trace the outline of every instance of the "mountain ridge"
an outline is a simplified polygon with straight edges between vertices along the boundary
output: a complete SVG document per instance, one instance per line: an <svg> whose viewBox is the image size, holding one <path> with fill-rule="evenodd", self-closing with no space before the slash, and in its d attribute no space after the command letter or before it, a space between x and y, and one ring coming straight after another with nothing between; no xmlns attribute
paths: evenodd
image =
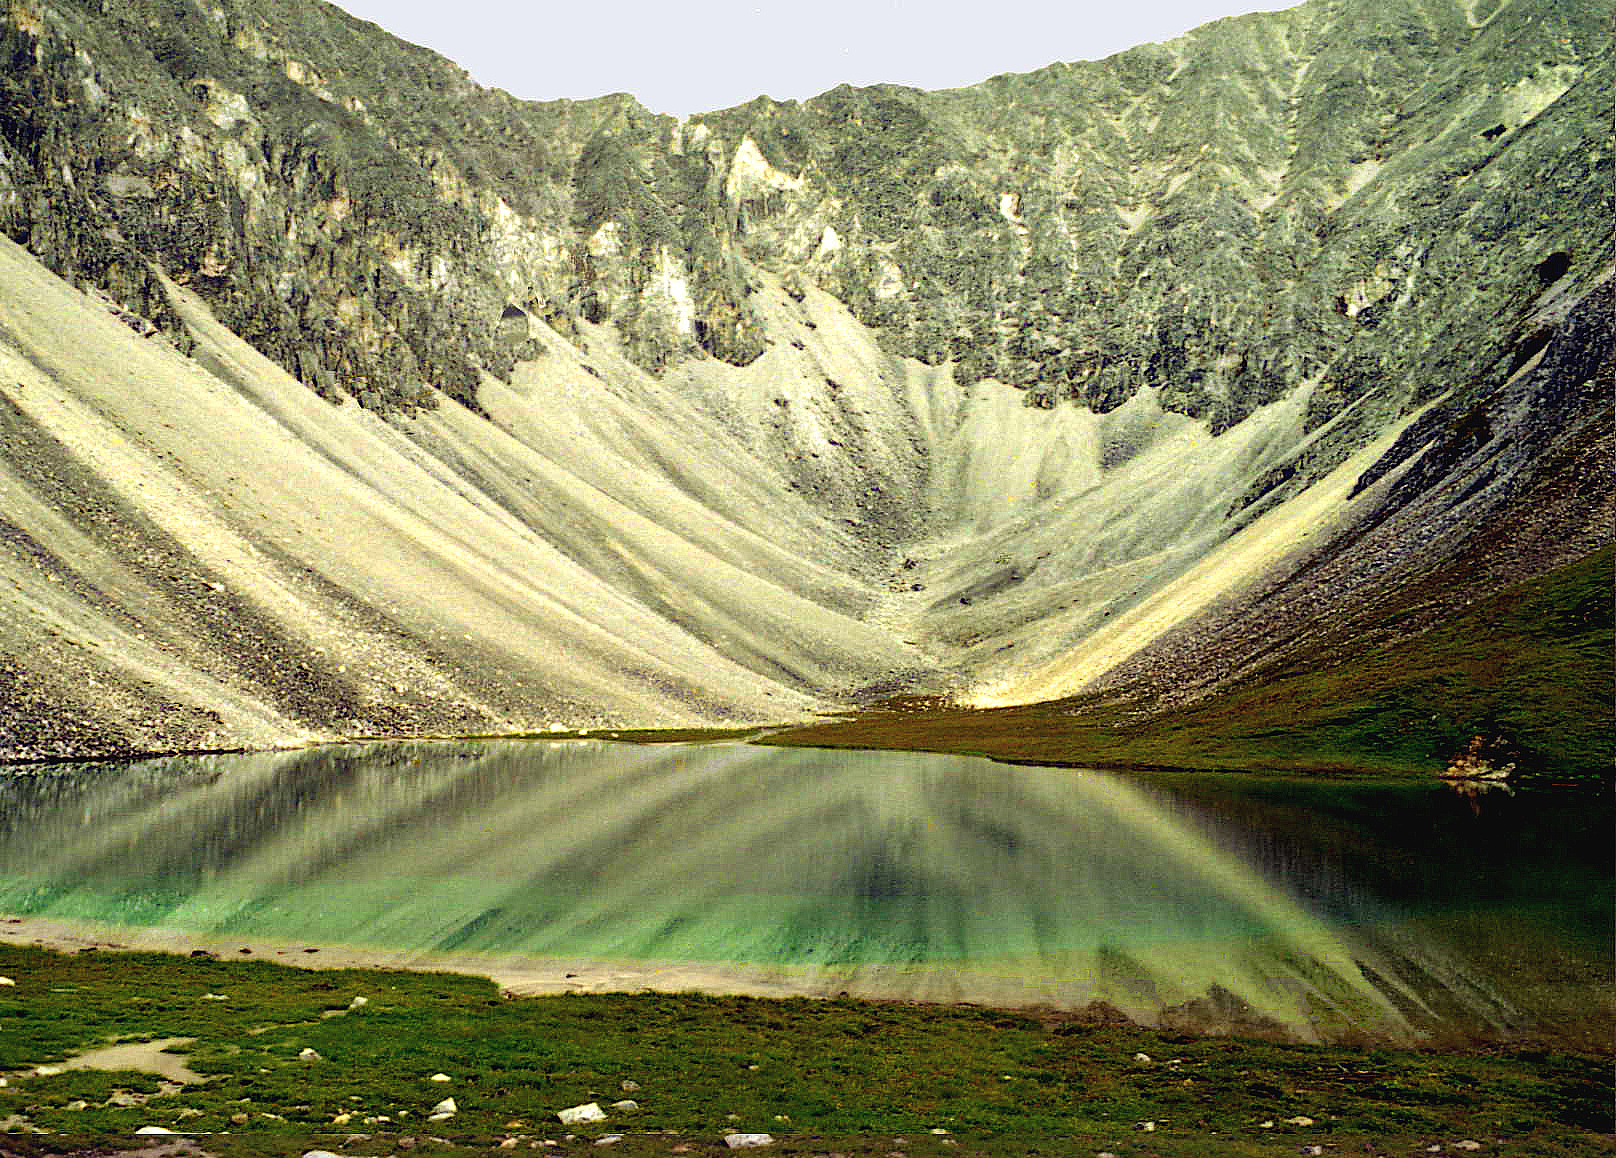
<svg viewBox="0 0 1616 1158"><path fill-rule="evenodd" d="M12 757L296 742L339 735L774 723L900 691L1000 702L1067 695L1106 678L1157 703L1210 694L1271 651L1312 637L1311 621L1452 563L1475 527L1562 528L1557 544L1514 566L1503 543L1475 573L1478 597L1596 550L1610 538L1609 489L1588 485L1535 513L1519 501L1569 471L1610 476L1600 374L1609 372L1612 147L1602 119L1616 72L1600 5L1512 1L1494 7L1331 0L1219 22L1170 43L935 94L886 86L746 105L677 122L618 97L534 105L477 87L456 67L321 3L7 0L0 36L0 227L80 296L7 249L0 316L9 422L4 573L13 587L6 752ZM234 454L256 454L259 478L207 458L200 431ZM132 545L140 538L172 567L213 577L178 588ZM148 655L128 620L167 627ZM1195 648L1215 638L1215 674L1195 672ZM1088 678L1035 679L1074 660ZM276 469L309 495L274 494Z"/></svg>

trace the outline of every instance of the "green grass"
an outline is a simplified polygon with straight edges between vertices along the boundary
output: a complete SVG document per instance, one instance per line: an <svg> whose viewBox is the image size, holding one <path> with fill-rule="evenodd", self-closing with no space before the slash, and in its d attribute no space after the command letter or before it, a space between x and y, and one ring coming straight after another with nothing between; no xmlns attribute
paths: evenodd
<svg viewBox="0 0 1616 1158"><path fill-rule="evenodd" d="M982 711L920 705L775 734L762 742L788 745L953 751L1024 762L1118 767L1428 774L1441 770L1474 735L1497 741L1517 762L1521 776L1570 781L1607 778L1616 755L1612 616L1613 550L1609 549L1499 593L1407 639L1398 624L1417 615L1443 577L1426 577L1390 595L1372 621L1351 625L1365 647L1339 636L1319 641L1195 704L1162 712L1133 702L1077 700Z"/></svg>
<svg viewBox="0 0 1616 1158"><path fill-rule="evenodd" d="M231 1153L288 1153L316 1134L432 1135L461 1146L488 1146L509 1135L564 1139L553 1112L578 1103L634 1098L641 1106L580 1133L669 1131L705 1148L732 1131L768 1131L812 1151L938 1153L1111 1151L1121 1154L1292 1154L1314 1142L1343 1153L1378 1152L1471 1138L1518 1155L1609 1153L1612 1088L1609 1058L1547 1052L1363 1050L1170 1035L1078 1016L906 1004L645 994L506 999L486 980L461 975L352 970L313 971L265 963L104 952L63 955L32 947L0 946L0 971L18 984L0 989L0 1067L14 1071L0 1094L0 1120L15 1114L32 1126L83 1139L126 1135L143 1125L232 1135ZM110 1042L193 1036L188 1063L208 1081L163 1095L151 1075L74 1071L48 1076L14 1072ZM459 1104L455 1118L428 1124L430 1108L447 1095ZM107 1106L116 1090L153 1095L144 1106ZM674 1141L661 1135L625 1142L630 1151ZM1313 1127L1287 1125L1298 1114L1316 1119ZM369 1004L335 1017L357 995ZM381 1153L373 1141L347 1153ZM957 1147L928 1132L946 1128Z"/></svg>

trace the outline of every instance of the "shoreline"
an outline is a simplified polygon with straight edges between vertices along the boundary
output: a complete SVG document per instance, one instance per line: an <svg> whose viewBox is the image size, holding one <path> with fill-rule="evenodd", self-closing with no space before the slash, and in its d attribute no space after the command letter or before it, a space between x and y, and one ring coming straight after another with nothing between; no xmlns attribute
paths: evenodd
<svg viewBox="0 0 1616 1158"><path fill-rule="evenodd" d="M973 979L997 983L997 989L966 990L959 984L959 968L939 964L845 966L637 961L591 957L541 958L444 953L416 954L376 947L209 936L173 929L136 928L44 917L0 913L0 946L31 947L62 953L158 953L182 959L203 957L220 962L259 961L314 972L339 970L453 974L488 979L505 999L654 993L671 996L742 997L778 1001L801 999L940 1009L983 1009L1028 1016L1053 1024L1125 1027L1147 1032L1333 1048L1394 1049L1480 1054L1523 1049L1616 1056L1616 1040L1605 1048L1546 1029L1510 1035L1489 1027L1454 1025L1399 1034L1361 1025L1330 1035L1306 1034L1254 1012L1208 1015L1204 1000L1149 1012L1123 1009L1085 993L1052 991L1048 984L1033 985L980 964L963 971Z"/></svg>

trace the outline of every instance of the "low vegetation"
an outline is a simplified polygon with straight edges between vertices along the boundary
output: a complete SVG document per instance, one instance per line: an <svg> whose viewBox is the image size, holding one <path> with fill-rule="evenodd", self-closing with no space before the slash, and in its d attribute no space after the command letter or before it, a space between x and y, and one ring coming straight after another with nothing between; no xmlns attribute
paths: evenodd
<svg viewBox="0 0 1616 1158"><path fill-rule="evenodd" d="M147 1126L211 1135L209 1153L294 1154L315 1144L351 1155L480 1147L586 1149L607 1132L622 1132L624 1153L715 1152L729 1132L770 1132L780 1140L772 1152L1205 1154L1391 1153L1474 1140L1488 1153L1572 1155L1610 1153L1612 1086L1609 1058L1536 1050L1368 1050L1162 1034L1107 1016L880 1003L648 994L508 998L483 978L445 974L293 968L264 962L97 951L63 955L33 946L0 947L0 971L16 984L0 987L0 1118L13 1133L2 1152L21 1156L85 1146ZM51 1068L48 1064L112 1042L188 1037L187 1065L206 1079L177 1089L151 1074ZM605 1123L567 1128L555 1112L591 1101L608 1109ZM444 1098L454 1098L454 1116L429 1120Z"/></svg>
<svg viewBox="0 0 1616 1158"><path fill-rule="evenodd" d="M1608 776L1616 753L1616 714L1611 706L1613 550L1609 548L1493 596L1409 639L1394 630L1397 618L1415 613L1428 593L1416 582L1388 597L1378 623L1354 625L1354 639L1385 639L1360 649L1329 639L1301 649L1204 700L1172 710L1154 712L1126 701L1075 700L983 711L951 710L932 705L902 705L856 718L777 734L764 742L788 745L952 751L1025 762L1142 768L1227 769L1380 774L1439 772L1478 735L1515 755L1520 777L1584 782Z"/></svg>

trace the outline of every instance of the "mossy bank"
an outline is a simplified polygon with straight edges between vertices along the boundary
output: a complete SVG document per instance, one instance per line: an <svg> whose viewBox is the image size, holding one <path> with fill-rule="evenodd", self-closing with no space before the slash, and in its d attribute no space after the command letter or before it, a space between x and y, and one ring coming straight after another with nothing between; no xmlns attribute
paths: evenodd
<svg viewBox="0 0 1616 1158"><path fill-rule="evenodd" d="M714 1152L726 1133L769 1132L780 1140L774 1152L1037 1153L1202 1154L1403 1153L1474 1140L1484 1153L1578 1155L1610 1152L1611 1059L1535 1048L1426 1051L1366 1050L1168 1035L1133 1026L1099 1008L1077 1015L917 1005L638 994L509 999L484 979L446 974L300 969L260 962L96 951L69 955L10 945L0 949L0 969L16 983L0 989L0 1066L8 1071L0 1102L9 1131L56 1131L61 1138L17 1138L7 1153L27 1154L108 1143L149 1125L195 1134L207 1153L284 1154L315 1144L349 1154L395 1153L412 1146L496 1147L510 1139L584 1153L600 1134L624 1133L623 1153ZM205 1080L178 1086L147 1072L53 1071L57 1062L111 1042L186 1037L185 1064ZM563 1127L556 1111L592 1101L607 1109L605 1122Z"/></svg>

